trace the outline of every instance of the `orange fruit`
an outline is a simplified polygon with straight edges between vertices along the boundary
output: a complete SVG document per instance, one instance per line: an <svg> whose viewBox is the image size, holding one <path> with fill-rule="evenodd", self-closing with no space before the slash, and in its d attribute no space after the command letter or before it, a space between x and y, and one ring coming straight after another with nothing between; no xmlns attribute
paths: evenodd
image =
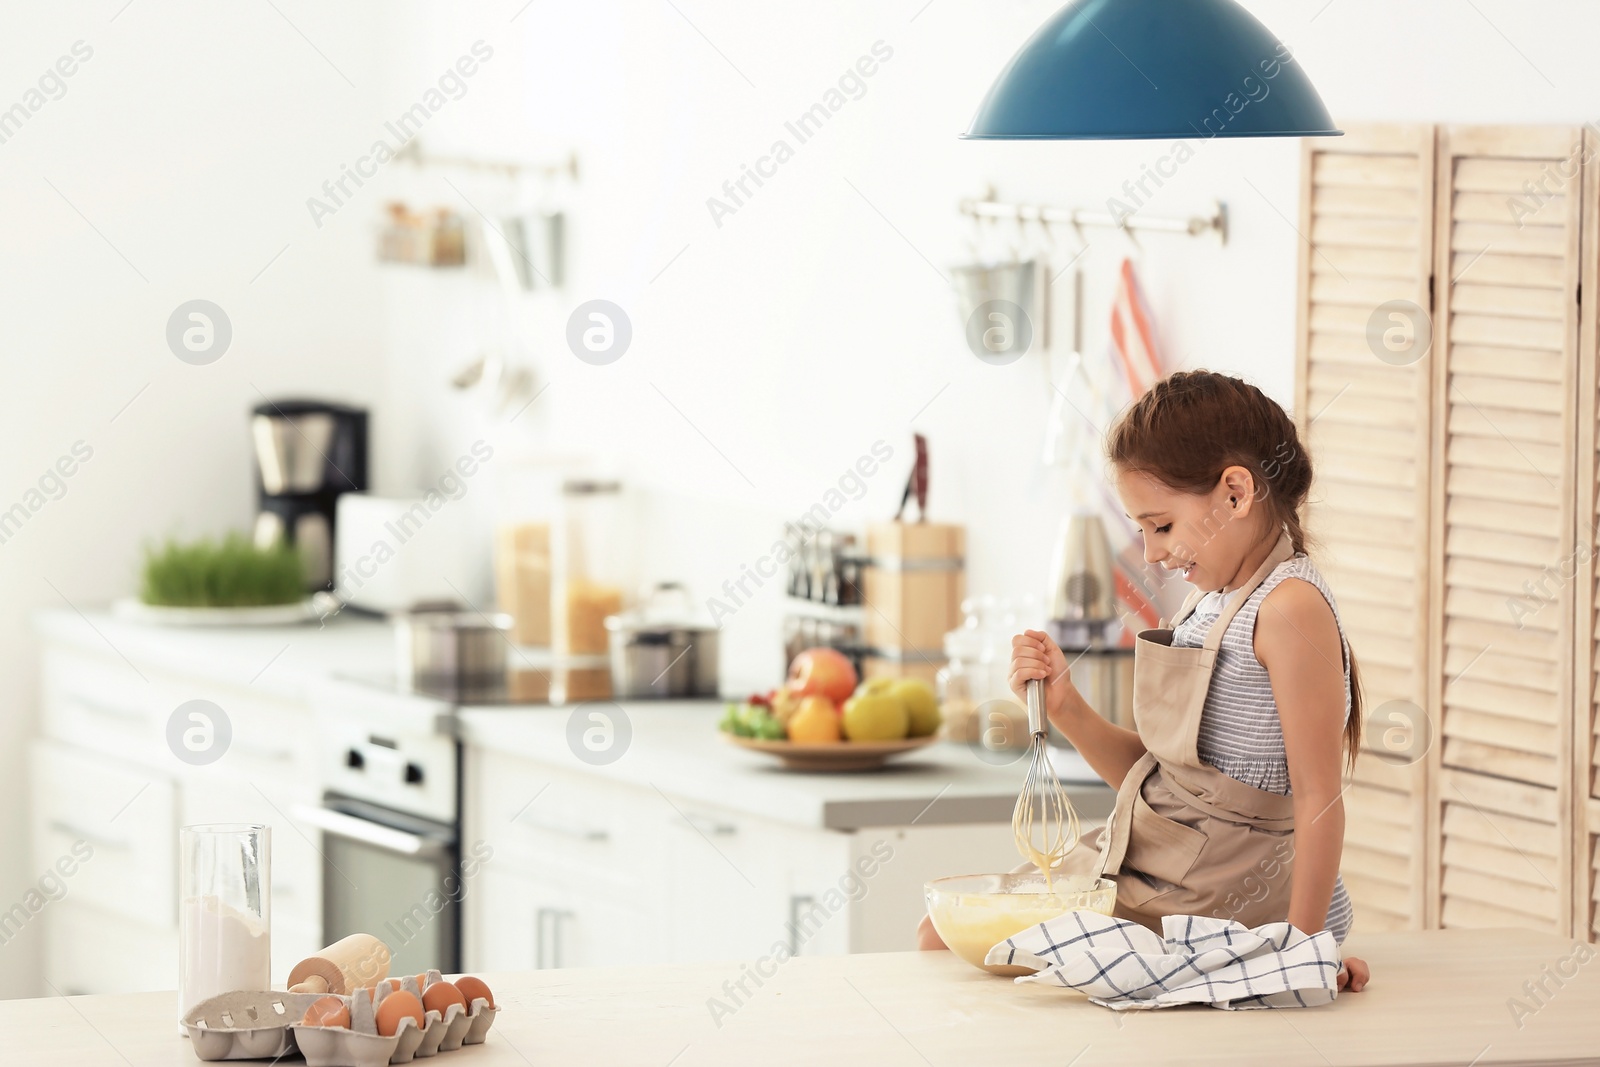
<svg viewBox="0 0 1600 1067"><path fill-rule="evenodd" d="M839 713L832 701L822 696L813 695L803 698L787 725L788 740L798 744L822 744L839 742L842 738Z"/></svg>

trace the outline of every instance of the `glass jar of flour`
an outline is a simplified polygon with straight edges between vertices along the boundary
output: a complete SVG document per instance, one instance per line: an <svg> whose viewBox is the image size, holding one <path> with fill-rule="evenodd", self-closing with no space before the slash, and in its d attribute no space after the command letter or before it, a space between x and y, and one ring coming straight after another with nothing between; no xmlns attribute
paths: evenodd
<svg viewBox="0 0 1600 1067"><path fill-rule="evenodd" d="M197 1004L218 994L240 990L259 991L271 989L270 916L270 826L258 824L203 824L180 828L179 1020Z"/></svg>

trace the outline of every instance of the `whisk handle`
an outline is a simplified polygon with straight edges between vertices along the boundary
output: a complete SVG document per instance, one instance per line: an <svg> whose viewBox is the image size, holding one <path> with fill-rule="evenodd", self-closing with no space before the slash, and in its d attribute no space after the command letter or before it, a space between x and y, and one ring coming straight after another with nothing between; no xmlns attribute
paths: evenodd
<svg viewBox="0 0 1600 1067"><path fill-rule="evenodd" d="M1047 728L1044 707L1044 683L1042 679L1032 679L1026 683L1028 724L1031 735L1042 736L1047 732Z"/></svg>

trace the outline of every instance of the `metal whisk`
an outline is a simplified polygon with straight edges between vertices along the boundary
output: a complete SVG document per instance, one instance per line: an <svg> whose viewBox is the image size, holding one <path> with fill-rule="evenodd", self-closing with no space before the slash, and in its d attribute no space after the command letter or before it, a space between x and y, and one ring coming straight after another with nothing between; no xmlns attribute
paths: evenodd
<svg viewBox="0 0 1600 1067"><path fill-rule="evenodd" d="M1014 810L1012 823L1015 840L1020 854L1046 874L1047 881L1051 870L1060 865L1079 840L1080 830L1078 815L1058 777L1049 756L1044 705L1043 681L1038 679L1027 682L1028 723L1031 734L1028 772Z"/></svg>

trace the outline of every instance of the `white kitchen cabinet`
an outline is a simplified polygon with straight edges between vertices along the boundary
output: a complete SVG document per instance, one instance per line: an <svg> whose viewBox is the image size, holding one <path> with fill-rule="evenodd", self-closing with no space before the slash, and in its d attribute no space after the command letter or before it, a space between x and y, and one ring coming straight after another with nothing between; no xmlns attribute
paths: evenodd
<svg viewBox="0 0 1600 1067"><path fill-rule="evenodd" d="M68 897L50 905L38 918L48 923L43 964L46 994L67 996L135 992L176 988L178 980L178 938L176 925L151 925ZM174 1018L178 1010L175 993L171 1004Z"/></svg>
<svg viewBox="0 0 1600 1067"><path fill-rule="evenodd" d="M847 920L818 911L829 886L848 865L849 835L785 825L727 809L676 800L660 803L668 840L667 874L670 921L666 931L674 962L764 956L784 945L790 954L847 950Z"/></svg>
<svg viewBox="0 0 1600 1067"><path fill-rule="evenodd" d="M654 886L647 882L636 891L627 895L590 893L581 883L563 883L558 880L550 885L553 892L544 910L536 914L536 965L542 968L647 965L668 962L658 932L664 918L654 893Z"/></svg>
<svg viewBox="0 0 1600 1067"><path fill-rule="evenodd" d="M533 969L537 967L539 954L538 935L540 900L540 888L536 878L490 860L475 877L463 899L464 966L467 970L486 972Z"/></svg>
<svg viewBox="0 0 1600 1067"><path fill-rule="evenodd" d="M177 957L178 827L197 822L254 822L272 826L272 948L274 977L285 976L292 964L321 947L321 858L317 833L295 827L287 816L297 804L317 804L322 792L315 757L317 733L309 708L278 698L146 666L135 673L119 657L49 641L42 654L41 737L30 750L33 865L42 873L66 857L73 859L73 874L64 878L65 894L29 919L44 926L44 977L61 992L94 993L174 988ZM221 760L199 767L178 759L166 744L167 721L177 707L192 699L210 700L227 714L233 736ZM90 858L79 863L71 850L80 839ZM186 640L182 631L173 631L173 642Z"/></svg>
<svg viewBox="0 0 1600 1067"><path fill-rule="evenodd" d="M829 830L757 816L728 804L711 804L663 792L648 782L635 783L470 744L464 755L464 838L494 849L464 899L464 965L470 970L721 960L752 962L782 956L910 949L923 912L923 882L941 875L1010 869L1019 863L1008 825L994 823Z"/></svg>
<svg viewBox="0 0 1600 1067"><path fill-rule="evenodd" d="M662 820L652 817L650 792L495 752L469 748L464 762L464 850L489 848L493 854L468 881L464 902L464 967L474 970L664 962L669 958L659 932L663 899Z"/></svg>
<svg viewBox="0 0 1600 1067"><path fill-rule="evenodd" d="M150 686L140 683L137 675L113 656L93 655L74 648L46 645L41 658L41 732L70 746L99 752L123 760L153 764L172 757L165 747L160 693Z"/></svg>
<svg viewBox="0 0 1600 1067"><path fill-rule="evenodd" d="M466 912L466 970L484 971L658 963L665 961L660 949L658 900L647 889L628 899L614 893L598 893L579 878L558 870L534 873L492 860L484 865L462 902Z"/></svg>
<svg viewBox="0 0 1600 1067"><path fill-rule="evenodd" d="M34 870L54 872L61 879L65 895L138 922L158 926L176 923L175 842L177 828L175 786L169 777L49 740L35 741L31 751Z"/></svg>

